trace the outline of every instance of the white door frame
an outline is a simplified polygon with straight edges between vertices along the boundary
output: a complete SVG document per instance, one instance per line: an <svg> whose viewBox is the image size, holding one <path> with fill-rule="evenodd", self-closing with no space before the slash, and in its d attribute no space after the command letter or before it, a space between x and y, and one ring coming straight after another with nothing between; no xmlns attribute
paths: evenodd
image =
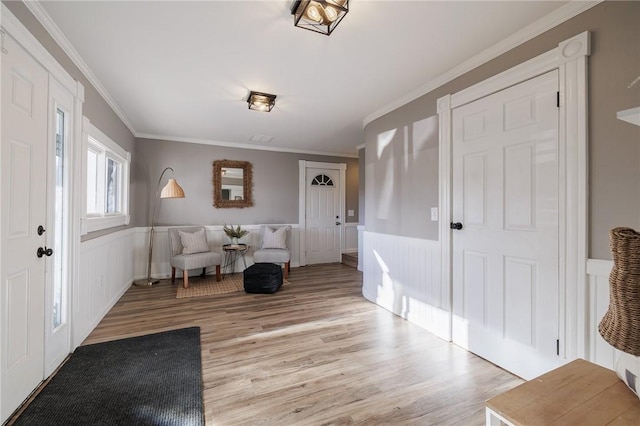
<svg viewBox="0 0 640 426"><path fill-rule="evenodd" d="M439 157L440 179L439 196L440 214L439 240L441 244L441 284L444 294L448 294L448 305L451 314L452 310L451 254L452 250L450 223L452 219L452 110L458 107L555 69L559 70L559 175L560 188L559 247L560 265L559 288L560 358L571 359L588 356L588 337L586 284L587 238L587 181L588 177L587 170L587 58L590 53L590 32L584 32L560 43L558 47L459 92L439 98L437 104L439 119ZM451 322L448 330L451 337Z"/></svg>
<svg viewBox="0 0 640 426"><path fill-rule="evenodd" d="M81 147L82 115L82 109L84 101L84 86L73 78L42 45L3 3L0 11L2 31L11 35L35 60L41 64L58 83L72 94L74 99L73 110L73 127L69 129L70 133L70 157L69 161L70 175L69 219L68 240L68 290L72 292L73 284L78 277L79 269L80 223L80 209L81 205L80 188L81 178L80 159L82 155ZM69 326L73 328L73 298L71 293L68 293L68 313ZM0 315L0 329L2 325L3 319ZM1 352L0 354L0 364L3 360ZM69 353L73 350L70 342ZM46 174L43 170L43 178L46 178ZM2 404L2 397L0 393L0 404ZM4 271L0 271L1 278Z"/></svg>
<svg viewBox="0 0 640 426"><path fill-rule="evenodd" d="M312 168L321 168L335 170L339 170L340 181L339 190L341 223L340 228L340 251L343 252L345 246L344 237L346 194L346 163L334 163L316 162L304 160L299 160L299 212L300 240L299 249L300 247L299 260L300 267L307 265L306 256L306 187L307 169Z"/></svg>

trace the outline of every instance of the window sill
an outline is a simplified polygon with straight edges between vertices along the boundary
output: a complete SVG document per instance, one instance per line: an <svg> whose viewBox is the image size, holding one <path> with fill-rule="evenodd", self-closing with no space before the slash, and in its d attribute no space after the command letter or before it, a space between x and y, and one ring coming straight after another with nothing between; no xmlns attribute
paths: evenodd
<svg viewBox="0 0 640 426"><path fill-rule="evenodd" d="M88 233L101 230L125 225L128 225L130 221L130 216L123 214L116 215L112 215L99 217L82 218L81 223L82 230L81 234L84 235Z"/></svg>

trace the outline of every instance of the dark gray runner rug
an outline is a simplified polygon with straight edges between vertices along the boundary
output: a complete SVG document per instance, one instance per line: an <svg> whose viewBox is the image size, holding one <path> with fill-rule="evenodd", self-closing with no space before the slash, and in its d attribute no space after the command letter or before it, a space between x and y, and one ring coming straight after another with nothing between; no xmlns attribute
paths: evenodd
<svg viewBox="0 0 640 426"><path fill-rule="evenodd" d="M16 421L16 425L173 425L187 426L204 425L202 394L202 377L199 327L194 327L79 347L67 362L26 409Z"/></svg>

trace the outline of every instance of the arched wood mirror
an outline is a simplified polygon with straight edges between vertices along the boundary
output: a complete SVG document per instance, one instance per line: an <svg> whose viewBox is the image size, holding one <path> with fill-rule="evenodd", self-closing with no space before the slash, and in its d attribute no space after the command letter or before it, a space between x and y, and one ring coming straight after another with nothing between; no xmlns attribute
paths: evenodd
<svg viewBox="0 0 640 426"><path fill-rule="evenodd" d="M213 162L213 184L214 190L213 195L214 201L213 205L217 208L241 208L253 206L252 195L252 166L250 162L229 160L217 160Z"/></svg>

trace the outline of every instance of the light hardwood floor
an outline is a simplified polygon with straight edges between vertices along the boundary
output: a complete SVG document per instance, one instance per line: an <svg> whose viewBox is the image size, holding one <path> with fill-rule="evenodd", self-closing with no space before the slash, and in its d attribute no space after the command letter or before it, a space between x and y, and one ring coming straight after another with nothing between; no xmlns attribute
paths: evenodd
<svg viewBox="0 0 640 426"><path fill-rule="evenodd" d="M353 268L339 264L293 268L287 285L274 295L248 295L243 292L186 299L175 299L176 285L165 280L151 288L131 287L83 344L88 344L190 326L201 326L205 413L207 425L405 425L484 425L484 401L521 383L520 379L365 300L361 294L362 274ZM195 277L191 285L198 285Z"/></svg>

